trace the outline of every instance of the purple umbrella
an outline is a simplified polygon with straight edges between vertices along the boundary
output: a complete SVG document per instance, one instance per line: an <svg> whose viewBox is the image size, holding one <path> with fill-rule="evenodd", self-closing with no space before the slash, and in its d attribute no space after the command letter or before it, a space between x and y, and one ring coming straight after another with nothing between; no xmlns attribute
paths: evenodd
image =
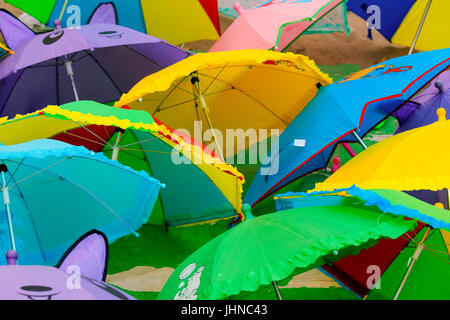
<svg viewBox="0 0 450 320"><path fill-rule="evenodd" d="M112 24L100 24L97 18L95 23L77 28L61 28L58 22L56 30L42 34L35 34L13 16L4 11L0 11L0 29L9 47L15 51L14 55L4 58L0 63L0 116L12 116L31 112L50 104L59 105L81 99L106 103L117 100L124 93L130 90L134 84L146 76L162 69L192 54L164 41L124 27Z"/></svg>
<svg viewBox="0 0 450 320"><path fill-rule="evenodd" d="M448 113L450 110L450 70L448 70L443 72L437 77L422 91L414 98L393 115L399 120L400 125L396 132L398 133L431 124L438 120L436 113L437 109L443 107Z"/></svg>
<svg viewBox="0 0 450 320"><path fill-rule="evenodd" d="M6 255L8 266L0 266L0 300L135 300L133 297L114 287L104 282L106 277L108 253L108 243L104 234L96 230L92 230L84 235L70 247L56 267L38 266L17 266L17 253L11 249Z"/></svg>

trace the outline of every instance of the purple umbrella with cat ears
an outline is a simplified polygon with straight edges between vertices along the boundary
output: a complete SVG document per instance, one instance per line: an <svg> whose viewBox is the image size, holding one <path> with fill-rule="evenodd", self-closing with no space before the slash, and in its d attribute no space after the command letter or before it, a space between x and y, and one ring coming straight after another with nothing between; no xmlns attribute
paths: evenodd
<svg viewBox="0 0 450 320"><path fill-rule="evenodd" d="M135 83L147 76L185 58L191 54L164 41L119 25L102 23L97 19L91 24L75 28L61 28L59 23L54 31L41 34L35 34L17 19L8 13L0 10L0 29L8 46L15 51L14 55L5 58L0 61L0 116L11 116L28 113L50 104L59 105L81 99L105 103L118 100L122 94L129 91Z"/></svg>
<svg viewBox="0 0 450 320"><path fill-rule="evenodd" d="M135 300L132 296L104 282L106 278L108 255L108 243L105 235L97 230L92 230L84 235L67 250L56 267L38 266L20 266L16 264L18 257L16 251L10 250L6 255L8 265L0 267L0 300Z"/></svg>

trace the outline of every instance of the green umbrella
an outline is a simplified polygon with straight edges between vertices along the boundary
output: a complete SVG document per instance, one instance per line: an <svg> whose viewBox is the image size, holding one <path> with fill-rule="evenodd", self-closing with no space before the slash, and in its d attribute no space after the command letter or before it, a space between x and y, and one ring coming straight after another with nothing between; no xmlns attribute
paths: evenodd
<svg viewBox="0 0 450 320"><path fill-rule="evenodd" d="M415 227L415 222L411 220L407 221L402 217L395 217L388 214L384 214L375 207L366 207L359 205L351 199L337 206L327 205L301 208L282 211L254 218L246 204L243 208L246 218L244 222L207 243L182 262L166 283L157 299L211 300L228 298L241 298L246 293L255 291L267 285L273 285L279 299L282 298L277 285L279 281L285 282L295 275L337 260L349 254L357 254L360 250L375 245L380 238L396 238Z"/></svg>

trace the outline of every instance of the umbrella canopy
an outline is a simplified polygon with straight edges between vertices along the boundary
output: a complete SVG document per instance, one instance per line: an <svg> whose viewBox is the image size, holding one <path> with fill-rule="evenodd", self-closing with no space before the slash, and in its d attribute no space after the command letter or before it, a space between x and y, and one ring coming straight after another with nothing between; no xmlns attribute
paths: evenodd
<svg viewBox="0 0 450 320"><path fill-rule="evenodd" d="M445 110L441 107L437 112L439 120L433 124L407 131L388 138L370 147L349 161L323 182L316 184L315 190L320 191L347 188L353 185L366 189L387 188L397 190L441 190L450 186L450 169L448 165L450 158L450 154L447 148L443 147L450 141L450 121L446 119Z"/></svg>
<svg viewBox="0 0 450 320"><path fill-rule="evenodd" d="M239 16L215 43L211 48L209 52L230 50L249 49L273 49L277 51L282 51L318 21L330 13L338 10L344 15L347 13L342 8L343 4L345 9L345 0L313 0L307 1L285 0L283 1L277 0L265 2L245 11L238 3L234 6ZM345 31L349 33L348 26L341 31L338 26L331 26L322 24L322 28L315 32L324 32Z"/></svg>
<svg viewBox="0 0 450 320"><path fill-rule="evenodd" d="M343 202L356 201L367 206L375 206L383 212L405 216L419 221L417 228L396 239L382 239L374 246L366 250L361 251L358 255L345 257L330 265L325 265L320 268L357 294L362 298L370 298L393 299L401 284L402 278L408 265L407 261L414 253L423 238L426 231L425 224L436 228L432 235L426 238L421 256L409 277L398 299L449 299L448 287L450 279L445 276L449 271L449 266L444 261L450 262L450 258L444 240L448 233L450 225L450 215L447 210L423 202L400 191L383 189L373 190L365 190L354 187L333 192L295 193L290 192L285 194L275 196L278 211L288 208L298 208L317 205L322 206L326 203L335 205ZM373 266L379 266L379 287L369 287L368 283L374 285L373 279Z"/></svg>
<svg viewBox="0 0 450 320"><path fill-rule="evenodd" d="M27 115L19 115L12 119L0 118L0 142L7 145L21 143L34 139L53 138L75 145L80 145L96 152L103 152L108 158L112 158L138 171L144 170L152 176L165 183L167 187L160 191L160 196L150 219L152 223L172 226L234 216L241 213L242 200L241 195L245 177L232 166L225 163L204 146L189 136L173 130L159 121L154 119L145 111L114 108L90 101L81 101L59 106L50 106ZM178 201L173 201L175 196Z"/></svg>
<svg viewBox="0 0 450 320"><path fill-rule="evenodd" d="M111 243L121 237L135 232L143 224L147 222L157 198L161 183L144 172L138 172L83 147L73 146L59 141L43 139L15 145L0 146L1 187L3 195L3 204L0 216L0 251L5 252L12 247L20 256L20 264L37 264L54 265L67 248L87 230L98 229L105 233Z"/></svg>
<svg viewBox="0 0 450 320"><path fill-rule="evenodd" d="M450 70L448 70L443 72L431 82L428 86L409 102L393 114L399 121L399 128L395 131L398 133L433 123L437 120L436 112L438 108L443 108L448 112L450 109Z"/></svg>
<svg viewBox="0 0 450 320"><path fill-rule="evenodd" d="M392 59L356 73L331 85L321 88L316 96L285 130L279 138L279 150L272 150L265 163L280 164L276 166L261 166L245 197L244 202L254 205L277 190L297 179L311 172L325 167L338 142L358 142L369 131L407 101L442 71L450 65L450 49L441 49ZM296 141L303 141L303 144L297 144Z"/></svg>
<svg viewBox="0 0 450 320"><path fill-rule="evenodd" d="M216 40L220 34L217 1L213 0L181 0L166 2L139 0L129 0L125 1L119 0L106 1L100 0L55 0L45 1L45 5L40 0L29 0L25 2L21 0L5 0L9 3L33 16L42 23L52 26L55 19L61 19L65 28L74 12L73 5L78 7L81 25L86 24L96 9L107 10L111 7L115 9L119 23L123 26L158 37L168 40L170 43L179 44L190 41L205 39Z"/></svg>
<svg viewBox="0 0 450 320"><path fill-rule="evenodd" d="M0 266L0 281L3 285L0 289L0 299L5 300L135 300L133 297L114 287L105 283L108 260L108 242L105 235L99 231L93 230L85 234L72 245L64 254L56 267L38 266L27 266L17 265L18 254L12 250L8 251L6 255L8 266ZM79 283L71 277L75 274L77 269L80 273ZM72 287L67 284L72 284Z"/></svg>
<svg viewBox="0 0 450 320"><path fill-rule="evenodd" d="M61 104L81 99L88 99L105 103L118 100L122 93L126 92L140 79L190 55L191 54L161 40L127 28L110 24L93 24L75 28L67 28L36 35L15 18L0 10L0 27L10 48L14 50L15 54L2 59L0 63L0 116L12 116L31 112L50 104Z"/></svg>
<svg viewBox="0 0 450 320"><path fill-rule="evenodd" d="M286 279L298 273L304 272L326 263L334 261L345 255L358 253L362 249L372 246L381 238L396 238L415 226L413 221L406 221L402 218L383 215L380 211L348 205L333 206L325 205L318 207L306 207L278 212L253 218L247 213L245 221L207 243L179 265L160 292L158 299L222 299L234 296L241 297L247 292L256 291L262 286Z"/></svg>
<svg viewBox="0 0 450 320"><path fill-rule="evenodd" d="M432 50L450 47L450 39L443 34L444 30L450 30L450 22L447 18L447 13L450 9L450 2L443 0L406 0L402 1L380 0L348 0L348 8L366 21L373 15L374 11L368 9L369 6L378 6L379 10L380 29L377 30L386 38L394 43L410 47L414 47L415 38L418 37L415 47L420 50Z"/></svg>
<svg viewBox="0 0 450 320"><path fill-rule="evenodd" d="M225 137L228 130L284 129L316 93L319 87L331 83L331 79L317 68L313 61L304 56L287 53L281 53L262 50L238 50L236 51L197 54L143 79L118 101L115 106L127 105L134 109L146 110L155 117L173 127L186 129L195 137L193 133L198 130L196 121L201 121L200 136L208 129L216 129L214 139L220 154L225 142L219 140L217 130ZM236 146L232 143L227 143L226 156L234 155L236 151L248 147L249 139Z"/></svg>

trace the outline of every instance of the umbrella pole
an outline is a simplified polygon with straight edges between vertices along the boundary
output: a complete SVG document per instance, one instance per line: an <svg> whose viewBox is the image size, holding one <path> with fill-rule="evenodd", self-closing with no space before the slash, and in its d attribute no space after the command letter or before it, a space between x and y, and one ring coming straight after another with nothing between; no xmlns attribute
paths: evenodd
<svg viewBox="0 0 450 320"><path fill-rule="evenodd" d="M116 141L115 145L113 146L113 150L111 158L113 160L117 160L118 158L118 154L120 149L119 146L120 141L123 130L119 130L119 132Z"/></svg>
<svg viewBox="0 0 450 320"><path fill-rule="evenodd" d="M17 252L16 247L14 232L13 228L11 215L10 208L10 204L9 191L7 185L6 187L5 172L7 172L7 168L6 165L0 166L0 167L2 178L2 188L3 198L7 213L8 224L9 228L12 249Z"/></svg>
<svg viewBox="0 0 450 320"><path fill-rule="evenodd" d="M191 82L193 85L194 97L199 100L202 107L204 111L205 116L208 123L209 128L212 130L212 134L217 147L218 152L222 160L225 161L222 150L221 151L222 146L219 146L218 140L216 134L215 135L215 130L212 124L212 122L209 115L208 107L206 103L205 99L200 90L198 77L192 77Z"/></svg>
<svg viewBox="0 0 450 320"><path fill-rule="evenodd" d="M277 281L272 281L272 284L274 288L276 293L279 300L283 300L283 299L280 292L279 288L276 282Z"/></svg>
<svg viewBox="0 0 450 320"><path fill-rule="evenodd" d="M67 60L67 54L65 63L66 71L70 79L73 92L75 97L75 101L79 101L79 98L76 86L74 79L74 74L72 66L72 62L73 61Z"/></svg>
<svg viewBox="0 0 450 320"><path fill-rule="evenodd" d="M413 268L415 263L418 259L421 253L424 248L424 243L431 229L432 228L428 225L424 235L422 239L418 245L412 257L412 260L404 276L400 285L394 298L394 300L398 300L398 298L410 274Z"/></svg>
<svg viewBox="0 0 450 320"><path fill-rule="evenodd" d="M353 134L357 140L362 146L364 149L368 149L368 148L359 135L354 131L353 130Z"/></svg>
<svg viewBox="0 0 450 320"><path fill-rule="evenodd" d="M408 55L412 54L414 50L415 46L417 42L427 15L432 2L432 0L429 0L425 11L419 26L417 31L412 45L408 53Z"/></svg>

